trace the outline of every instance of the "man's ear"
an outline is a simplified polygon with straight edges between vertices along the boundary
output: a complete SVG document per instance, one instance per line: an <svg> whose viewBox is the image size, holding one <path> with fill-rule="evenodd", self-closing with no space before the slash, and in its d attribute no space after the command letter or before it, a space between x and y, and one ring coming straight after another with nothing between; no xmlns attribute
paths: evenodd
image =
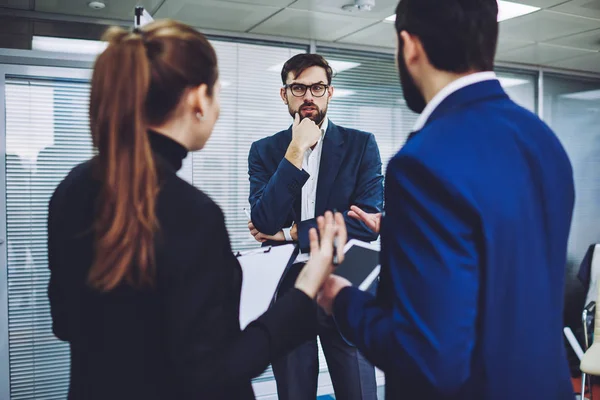
<svg viewBox="0 0 600 400"><path fill-rule="evenodd" d="M405 31L400 32L400 38L402 41L402 49L403 55L406 65L410 65L417 61L419 57L420 49L423 50L419 39L415 36Z"/></svg>
<svg viewBox="0 0 600 400"><path fill-rule="evenodd" d="M285 104L287 105L288 104L287 95L287 89L284 87L280 89L280 95L284 103Z"/></svg>
<svg viewBox="0 0 600 400"><path fill-rule="evenodd" d="M328 89L328 102L330 101L333 96L334 92L334 88L333 86L329 86Z"/></svg>

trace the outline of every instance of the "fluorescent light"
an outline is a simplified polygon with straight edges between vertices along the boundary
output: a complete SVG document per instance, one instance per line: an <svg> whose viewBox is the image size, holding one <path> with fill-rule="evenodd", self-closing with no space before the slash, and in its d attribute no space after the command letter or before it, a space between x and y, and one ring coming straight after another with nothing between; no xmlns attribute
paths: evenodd
<svg viewBox="0 0 600 400"><path fill-rule="evenodd" d="M498 77L498 81L499 80L502 87L506 89L506 88L518 86L530 83L530 81L525 79L513 78L502 77Z"/></svg>
<svg viewBox="0 0 600 400"><path fill-rule="evenodd" d="M361 65L360 63L343 61L334 60L330 60L328 61L333 70L338 73L355 68Z"/></svg>
<svg viewBox="0 0 600 400"><path fill-rule="evenodd" d="M501 0L497 1L499 10L498 15L498 22L505 21L514 18L529 14L540 10L540 8L522 4ZM384 19L384 22L394 23L396 19L396 15L394 14Z"/></svg>
<svg viewBox="0 0 600 400"><path fill-rule="evenodd" d="M50 37L38 36L33 36L32 43L32 49L36 50L58 52L68 53L89 54L96 55L101 53L107 46L107 42L88 40Z"/></svg>
<svg viewBox="0 0 600 400"><path fill-rule="evenodd" d="M540 8L531 6L502 0L498 0L499 13L498 14L498 22L499 22L514 18L529 14L540 10Z"/></svg>
<svg viewBox="0 0 600 400"><path fill-rule="evenodd" d="M584 100L588 101L593 100L600 100L600 90L592 90L588 91L585 91L561 95L560 97L576 100Z"/></svg>
<svg viewBox="0 0 600 400"><path fill-rule="evenodd" d="M340 73L347 70L357 67L361 65L360 63L343 61L335 60L328 60L329 64L336 73ZM268 71L275 72L281 72L281 71L285 63L279 63L281 64L274 65L268 68Z"/></svg>

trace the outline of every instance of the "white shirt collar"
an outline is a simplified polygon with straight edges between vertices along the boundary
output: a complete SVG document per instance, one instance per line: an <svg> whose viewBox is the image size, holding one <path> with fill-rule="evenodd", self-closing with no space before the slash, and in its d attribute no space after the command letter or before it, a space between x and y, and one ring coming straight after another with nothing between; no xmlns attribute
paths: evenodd
<svg viewBox="0 0 600 400"><path fill-rule="evenodd" d="M496 74L490 70L486 72L482 72L471 74L453 81L437 93L431 101L427 105L418 118L413 128L413 131L418 131L423 128L437 107L448 97L455 92L461 89L474 84L490 80L496 80L497 78Z"/></svg>
<svg viewBox="0 0 600 400"><path fill-rule="evenodd" d="M328 119L326 116L322 122L320 129L321 129L321 137L318 141L314 149L309 148L305 153L305 159L307 159L313 152L315 150L319 147L320 147L323 140L326 132L328 128Z"/></svg>
<svg viewBox="0 0 600 400"><path fill-rule="evenodd" d="M328 128L328 124L329 122L327 117L326 116L323 120L320 128L322 132L322 136L324 136Z"/></svg>

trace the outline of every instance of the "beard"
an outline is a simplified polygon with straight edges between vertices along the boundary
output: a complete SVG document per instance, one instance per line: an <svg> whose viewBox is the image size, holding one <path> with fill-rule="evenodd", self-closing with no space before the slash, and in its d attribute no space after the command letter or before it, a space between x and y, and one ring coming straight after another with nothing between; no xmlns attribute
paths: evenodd
<svg viewBox="0 0 600 400"><path fill-rule="evenodd" d="M288 110L293 119L298 112L301 120L308 118L312 120L316 125L320 126L324 119L326 115L327 111L327 106L322 110L315 104L311 102L305 102L296 110L292 109L288 104ZM308 115L304 116L303 117L302 110L307 107L311 107L316 109Z"/></svg>
<svg viewBox="0 0 600 400"><path fill-rule="evenodd" d="M406 65L406 63L400 51L399 52L397 61L399 72L400 80L403 92L403 95L409 109L418 114L421 114L425 108L427 103L424 97L420 91L413 78L410 74Z"/></svg>

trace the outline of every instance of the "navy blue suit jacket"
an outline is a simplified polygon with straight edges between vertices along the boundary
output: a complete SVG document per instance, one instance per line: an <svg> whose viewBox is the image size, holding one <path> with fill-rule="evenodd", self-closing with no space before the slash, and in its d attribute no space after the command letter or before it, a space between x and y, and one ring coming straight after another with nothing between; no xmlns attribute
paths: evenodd
<svg viewBox="0 0 600 400"><path fill-rule="evenodd" d="M344 213L349 237L369 242L376 240L378 236L362 223L346 216L351 205L356 205L371 213L381 212L383 204L383 181L381 160L377 144L372 134L338 126L329 121L328 128L324 137L318 178L315 211L316 216L322 215L328 210L337 210ZM292 138L291 128L253 143L249 155L250 202L252 222L259 231L265 234L273 235L295 222L298 226L298 241L301 249L309 249L308 233L309 229L316 226L316 219L301 221L301 206L302 188L310 176L306 171L298 169L284 157Z"/></svg>
<svg viewBox="0 0 600 400"><path fill-rule="evenodd" d="M554 133L536 116L512 102L495 79L465 87L447 97L434 112L424 127L390 161L386 175L385 215L382 221L381 279L377 298L351 287L343 289L335 300L334 315L343 335L355 344L369 360L386 373L386 394L390 399L417 398L476 400L541 399L574 399L562 334L562 317L567 245L574 202L573 174L569 159Z"/></svg>

